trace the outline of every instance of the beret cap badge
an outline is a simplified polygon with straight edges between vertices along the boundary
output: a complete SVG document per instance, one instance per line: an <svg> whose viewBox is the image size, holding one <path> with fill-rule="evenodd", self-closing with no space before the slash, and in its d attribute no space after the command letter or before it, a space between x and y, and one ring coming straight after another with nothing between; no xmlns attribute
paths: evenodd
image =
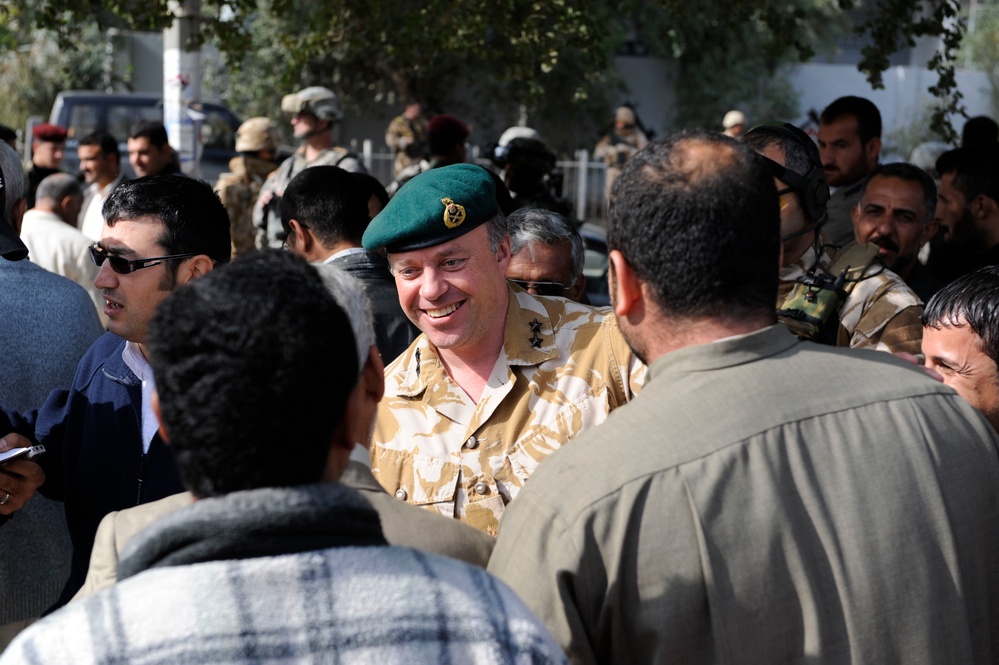
<svg viewBox="0 0 999 665"><path fill-rule="evenodd" d="M465 221L466 215L465 207L455 203L451 198L444 198L440 200L445 207L443 220L447 228L455 228L461 225Z"/></svg>

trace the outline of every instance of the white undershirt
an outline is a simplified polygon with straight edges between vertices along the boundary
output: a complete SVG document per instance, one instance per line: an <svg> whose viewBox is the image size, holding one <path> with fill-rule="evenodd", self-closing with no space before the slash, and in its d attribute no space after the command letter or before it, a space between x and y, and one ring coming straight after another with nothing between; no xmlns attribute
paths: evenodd
<svg viewBox="0 0 999 665"><path fill-rule="evenodd" d="M367 252L363 248L355 247L342 250L332 255L323 261L324 264L328 264L332 262L336 259L345 256Z"/></svg>
<svg viewBox="0 0 999 665"><path fill-rule="evenodd" d="M152 441L159 427L159 422L152 409L151 402L151 397L156 388L155 380L151 367L137 346L127 340L122 355L125 363L141 381L142 391L141 426L142 433L143 453L148 453Z"/></svg>

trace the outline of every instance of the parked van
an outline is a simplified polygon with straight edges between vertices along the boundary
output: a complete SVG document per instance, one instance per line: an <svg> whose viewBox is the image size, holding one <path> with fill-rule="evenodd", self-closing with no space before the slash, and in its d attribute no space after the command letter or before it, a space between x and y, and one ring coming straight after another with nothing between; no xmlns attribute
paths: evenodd
<svg viewBox="0 0 999 665"><path fill-rule="evenodd" d="M64 91L58 94L51 111L49 122L67 128L68 135L62 169L71 173L79 172L79 162L77 154L78 140L96 130L106 131L119 140L119 145L122 155L122 168L130 178L134 176L127 159L127 138L132 126L139 121L163 121L162 96L154 93L106 93L95 91ZM212 103L203 103L190 107L205 115L201 134L203 142L201 169L202 178L214 184L220 174L228 170L228 162L235 154L235 133L242 121L234 113L224 106Z"/></svg>

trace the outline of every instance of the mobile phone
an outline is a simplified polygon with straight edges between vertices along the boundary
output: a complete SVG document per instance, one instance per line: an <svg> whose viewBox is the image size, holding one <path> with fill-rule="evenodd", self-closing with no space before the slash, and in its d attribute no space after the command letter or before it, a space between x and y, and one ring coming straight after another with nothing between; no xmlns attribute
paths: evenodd
<svg viewBox="0 0 999 665"><path fill-rule="evenodd" d="M37 446L16 448L0 453L0 464L16 459L21 458L30 459L42 454L46 451L44 446L39 445Z"/></svg>

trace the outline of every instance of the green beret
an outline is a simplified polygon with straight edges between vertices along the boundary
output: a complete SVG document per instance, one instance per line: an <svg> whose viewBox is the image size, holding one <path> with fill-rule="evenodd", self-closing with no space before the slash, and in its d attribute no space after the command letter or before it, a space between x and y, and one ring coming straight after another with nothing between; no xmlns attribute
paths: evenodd
<svg viewBox="0 0 999 665"><path fill-rule="evenodd" d="M492 176L483 168L474 164L462 163L429 170L413 178L400 188L384 209L370 222L362 238L362 246L369 251L384 247L391 253L405 252L437 245L461 236L493 218L500 212L495 195L495 183Z"/></svg>

